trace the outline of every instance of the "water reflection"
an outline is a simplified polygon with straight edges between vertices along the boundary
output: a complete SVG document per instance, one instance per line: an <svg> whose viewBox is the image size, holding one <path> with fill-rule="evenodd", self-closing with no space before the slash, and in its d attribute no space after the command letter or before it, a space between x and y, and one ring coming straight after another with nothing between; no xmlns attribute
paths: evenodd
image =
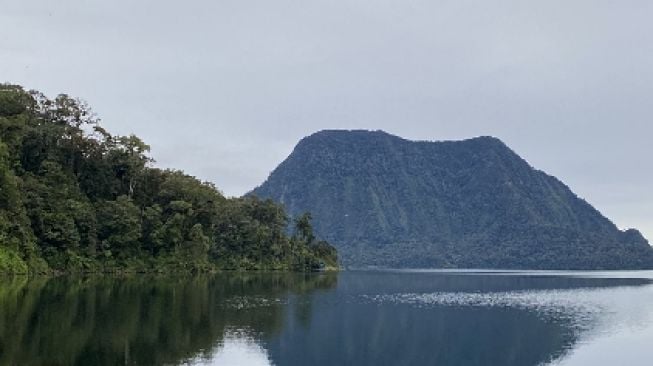
<svg viewBox="0 0 653 366"><path fill-rule="evenodd" d="M255 275L226 275L203 277L66 278L28 280L24 279L5 280L0 289L0 365L152 365L175 364L198 357L210 357L215 345L223 342L227 329L252 329L252 333L272 335L279 333L283 325L284 309L281 304L273 304L264 308L242 309L222 305L230 299L250 296L268 298L277 298L295 294L301 296L316 290L332 288L338 279L335 275L299 275L259 274Z"/></svg>
<svg viewBox="0 0 653 366"><path fill-rule="evenodd" d="M248 333L241 330L228 330L225 335L223 340L215 349L209 357L201 355L182 363L182 365L193 366L213 366L236 365L259 366L267 366L271 364L267 351L252 337Z"/></svg>
<svg viewBox="0 0 653 366"><path fill-rule="evenodd" d="M633 276L547 274L534 273L360 272L347 272L340 274L227 274L193 277L68 278L4 280L0 287L0 365L335 365L536 365L586 359L597 350L584 351L592 339L628 324L640 324L651 319L651 310L645 306L633 307L645 294L652 303L653 295L650 279Z"/></svg>

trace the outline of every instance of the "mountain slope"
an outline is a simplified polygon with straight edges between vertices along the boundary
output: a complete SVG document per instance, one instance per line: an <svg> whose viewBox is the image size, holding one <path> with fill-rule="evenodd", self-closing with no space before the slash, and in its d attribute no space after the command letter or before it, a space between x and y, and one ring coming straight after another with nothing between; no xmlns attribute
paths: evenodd
<svg viewBox="0 0 653 366"><path fill-rule="evenodd" d="M653 268L653 250L637 230L621 231L611 222L557 179L533 168L498 139L489 136L460 141L431 142L410 141L379 131L337 131L320 131L301 140L294 150L252 194L281 202L294 217L307 210L313 214L316 234L336 245L346 266L368 265L407 267L546 268Z"/></svg>

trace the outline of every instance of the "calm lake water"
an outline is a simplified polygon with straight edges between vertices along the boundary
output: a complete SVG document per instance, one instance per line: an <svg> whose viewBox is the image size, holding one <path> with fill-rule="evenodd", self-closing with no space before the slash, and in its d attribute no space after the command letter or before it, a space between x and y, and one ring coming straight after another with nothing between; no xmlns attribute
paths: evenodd
<svg viewBox="0 0 653 366"><path fill-rule="evenodd" d="M63 277L50 279L0 278L0 365L409 365L647 365L653 360L653 272L489 272L467 271L370 271L333 274L227 274L193 277Z"/></svg>

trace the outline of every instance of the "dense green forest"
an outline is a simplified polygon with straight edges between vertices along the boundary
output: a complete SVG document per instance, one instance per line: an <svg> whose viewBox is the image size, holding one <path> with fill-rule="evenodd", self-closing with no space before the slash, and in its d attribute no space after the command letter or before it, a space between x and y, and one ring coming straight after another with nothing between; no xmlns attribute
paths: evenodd
<svg viewBox="0 0 653 366"><path fill-rule="evenodd" d="M84 102L66 95L50 99L41 93L10 85L0 85L0 271L17 273L63 271L69 272L195 270L236 269L309 270L337 266L335 248L313 236L310 214L298 215L292 223L293 230L288 230L289 219L282 207L269 200L260 200L254 197L226 198L210 183L201 181L178 170L164 170L153 167L148 145L136 136L114 136L100 126L99 120Z"/></svg>
<svg viewBox="0 0 653 366"><path fill-rule="evenodd" d="M637 229L622 231L587 202L580 198L558 179L535 169L497 138L481 137L460 141L409 141L381 131L335 131L321 131L303 139L289 156L253 194L283 203L291 216L309 210L315 219L315 232L337 247L343 263L350 266L431 267L551 269L618 269L653 268L653 249Z"/></svg>

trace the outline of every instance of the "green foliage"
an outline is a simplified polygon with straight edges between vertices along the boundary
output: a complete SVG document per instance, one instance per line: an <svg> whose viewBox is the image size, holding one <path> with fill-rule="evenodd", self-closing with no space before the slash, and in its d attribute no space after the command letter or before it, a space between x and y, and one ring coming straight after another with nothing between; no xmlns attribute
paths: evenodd
<svg viewBox="0 0 653 366"><path fill-rule="evenodd" d="M14 251L10 249L5 248L0 244L0 273L4 273L25 274L28 272L28 266L18 254Z"/></svg>
<svg viewBox="0 0 653 366"><path fill-rule="evenodd" d="M231 200L221 213L219 225L215 227L216 244L211 251L211 256L226 268L237 269L290 269L303 271L322 269L321 261L329 261L334 263L338 260L334 252L332 257L319 257L312 242L298 235L287 238L286 233L288 219L282 208L270 200L260 200L254 197L246 197L238 199Z"/></svg>
<svg viewBox="0 0 653 366"><path fill-rule="evenodd" d="M637 231L622 232L611 222L555 178L533 168L498 139L483 137L457 142L417 142L405 140L379 131L322 131L303 139L291 154L253 194L282 203L300 226L305 221L304 212L309 210L315 219L315 233L337 246L345 265L354 266L493 268L567 269L606 269L653 268L653 250ZM310 236L311 232L300 229L300 237Z"/></svg>
<svg viewBox="0 0 653 366"><path fill-rule="evenodd" d="M269 201L250 199L227 199L210 183L200 181L179 171L157 169L150 166L149 146L135 136L113 136L100 126L98 120L85 103L62 94L52 100L37 92L28 92L17 86L1 85L0 91L0 245L5 265L0 272L20 271L26 263L34 273L51 270L76 272L174 270L251 269L313 270L321 268L321 263L337 263L335 251L316 250L309 218L302 223L302 236L292 238L286 234L287 218L281 207Z"/></svg>
<svg viewBox="0 0 653 366"><path fill-rule="evenodd" d="M296 233L298 237L307 242L312 243L315 239L311 223L312 218L309 212L300 215L295 221Z"/></svg>
<svg viewBox="0 0 653 366"><path fill-rule="evenodd" d="M97 214L98 228L97 237L105 257L110 257L114 252L124 256L131 256L136 255L140 247L139 241L142 232L141 223L141 213L137 206L133 203L131 199L124 195L119 197L114 201L102 201L97 203Z"/></svg>

